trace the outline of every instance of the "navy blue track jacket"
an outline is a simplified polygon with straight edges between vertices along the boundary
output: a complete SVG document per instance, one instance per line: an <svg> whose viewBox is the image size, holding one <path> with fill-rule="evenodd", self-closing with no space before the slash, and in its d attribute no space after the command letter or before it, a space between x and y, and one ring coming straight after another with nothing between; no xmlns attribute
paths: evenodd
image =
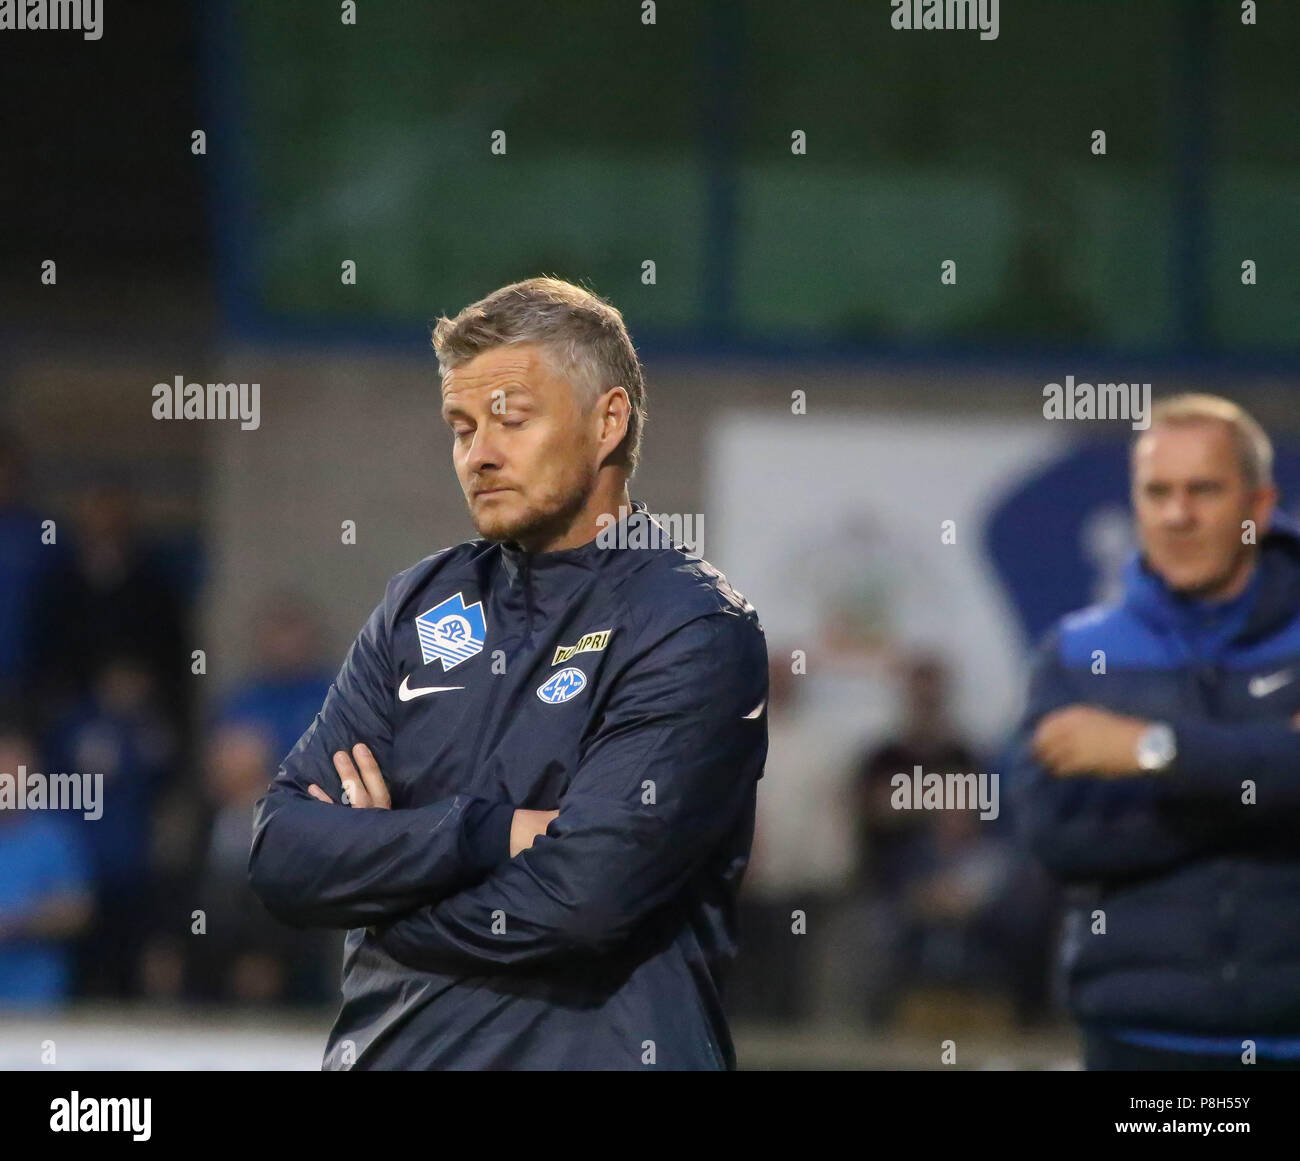
<svg viewBox="0 0 1300 1161"><path fill-rule="evenodd" d="M720 998L724 970L736 951L734 904L752 841L756 791L767 749L767 659L763 631L753 607L713 567L675 547L638 501L608 548L599 539L576 549L529 555L514 545L475 540L437 553L394 577L348 654L319 715L283 763L257 808L250 860L250 883L271 912L292 925L346 929L341 1011L328 1039L324 1068L735 1068L735 1057ZM344 807L331 754L359 742L371 747L391 792L392 811ZM509 858L510 825L515 807L560 811L531 849ZM336 799L333 806L307 796L313 782Z"/></svg>
<svg viewBox="0 0 1300 1161"><path fill-rule="evenodd" d="M1123 600L1065 617L1040 648L1011 777L1017 823L1045 867L1072 889L1063 945L1071 1011L1081 1022L1152 1045L1240 1053L1242 1039L1276 1037L1280 1055L1300 1045L1300 737L1289 721L1300 709L1300 535L1281 517L1261 544L1259 563L1247 591L1232 601L1210 604L1176 596L1136 557L1127 567ZM1173 725L1179 754L1167 772L1121 778L1053 777L1036 763L1029 748L1033 730L1046 712L1076 702ZM1105 912L1105 934L1094 934L1093 911ZM1105 673L1094 672L1104 654Z"/></svg>

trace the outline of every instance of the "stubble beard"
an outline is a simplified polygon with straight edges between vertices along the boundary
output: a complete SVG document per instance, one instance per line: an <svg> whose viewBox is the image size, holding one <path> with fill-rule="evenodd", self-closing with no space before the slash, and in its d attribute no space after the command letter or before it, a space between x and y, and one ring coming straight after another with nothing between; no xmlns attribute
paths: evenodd
<svg viewBox="0 0 1300 1161"><path fill-rule="evenodd" d="M1174 589L1180 596L1194 600L1213 601L1220 599L1225 590L1233 586L1240 577L1243 570L1249 568L1255 556L1254 546L1240 545L1233 553L1228 564L1214 575L1201 582L1180 587Z"/></svg>
<svg viewBox="0 0 1300 1161"><path fill-rule="evenodd" d="M481 522L471 509L471 519L480 536L492 542L512 542L525 545L544 544L561 537L569 529L574 519L585 507L596 481L596 473L584 472L568 481L563 490L527 505L520 515L512 519L500 519Z"/></svg>

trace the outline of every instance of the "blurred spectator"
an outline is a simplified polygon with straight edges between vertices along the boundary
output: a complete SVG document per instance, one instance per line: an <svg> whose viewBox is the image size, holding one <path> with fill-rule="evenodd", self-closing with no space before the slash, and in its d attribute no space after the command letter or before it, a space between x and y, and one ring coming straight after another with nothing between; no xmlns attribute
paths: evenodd
<svg viewBox="0 0 1300 1161"><path fill-rule="evenodd" d="M204 865L200 899L207 918L207 931L193 973L196 991L205 998L250 1003L323 1000L327 997L326 972L333 973L337 949L330 933L294 931L273 920L248 886L248 865L254 806L278 765L316 718L334 675L320 660L320 623L313 607L293 593L279 593L269 599L253 620L258 664L254 676L228 694L219 711L205 760L207 797L214 812Z"/></svg>
<svg viewBox="0 0 1300 1161"><path fill-rule="evenodd" d="M866 752L858 763L857 788L858 875L862 887L871 894L896 894L901 885L901 876L913 863L917 846L922 844L931 821L924 811L897 811L891 806L892 778L899 773L910 774L918 764L926 773L958 773L978 770L973 752L959 737L950 717L948 676L941 660L923 655L907 663L904 676L902 725L897 734Z"/></svg>
<svg viewBox="0 0 1300 1161"><path fill-rule="evenodd" d="M247 886L247 867L254 802L264 790L272 760L266 736L258 730L234 725L219 726L208 745L207 774L209 796L215 808L205 862L199 904L206 917L206 932L199 938L199 956L194 965L195 990L207 999L274 1002L283 999L287 976L284 958L286 928L270 919Z"/></svg>
<svg viewBox="0 0 1300 1161"><path fill-rule="evenodd" d="M1009 995L1021 1022L1039 1018L1046 1008L1050 981L1051 897L1045 877L1016 852L1005 820L983 820L975 810L898 810L891 801L894 776L920 769L926 774L990 773L960 735L950 716L948 672L940 659L923 655L908 662L903 675L903 716L898 734L863 755L856 778L858 807L859 979L867 1021L878 1026L891 1020L904 987L925 986L989 991Z"/></svg>
<svg viewBox="0 0 1300 1161"><path fill-rule="evenodd" d="M852 865L848 778L852 749L834 742L835 736L804 697L806 677L791 673L788 651L775 649L770 670L768 712L769 745L765 773L759 784L754 842L740 900L740 951L728 989L728 1010L737 1018L792 1020L812 1016L820 1005L822 957L832 936L834 907L850 881ZM802 914L802 934L795 930L797 912Z"/></svg>
<svg viewBox="0 0 1300 1161"><path fill-rule="evenodd" d="M73 966L69 942L85 928L92 910L89 869L75 832L50 811L9 809L0 801L0 1006L19 1008L48 1008L67 1000L73 987ZM36 772L36 753L29 735L10 724L0 724L0 776L17 780L21 773Z"/></svg>
<svg viewBox="0 0 1300 1161"><path fill-rule="evenodd" d="M921 842L911 852L917 861L900 883L896 909L900 920L898 976L915 984L1000 994L1011 998L1017 1020L1023 1024L1040 1019L1047 1011L1051 973L1052 897L1046 877L1017 851L1008 826L1000 820L984 820L973 810L935 810Z"/></svg>
<svg viewBox="0 0 1300 1161"><path fill-rule="evenodd" d="M262 732L272 757L267 779L311 724L321 707L335 673L323 660L319 614L304 597L285 591L269 598L253 619L256 672L227 695L217 716L218 724L246 725Z"/></svg>
<svg viewBox="0 0 1300 1161"><path fill-rule="evenodd" d="M33 603L44 574L54 567L59 557L59 544L42 544L41 516L26 502L26 458L20 443L11 432L0 429L0 699L13 704L29 695L24 678L33 660L31 636Z"/></svg>
<svg viewBox="0 0 1300 1161"><path fill-rule="evenodd" d="M39 645L33 658L33 680L44 712L56 716L89 695L91 678L112 658L128 653L140 659L151 678L158 701L173 727L183 734L187 723L191 689L189 648L182 603L167 573L153 560L133 532L132 494L121 484L104 482L87 489L79 501L73 546L52 571L35 600L33 630Z"/></svg>
<svg viewBox="0 0 1300 1161"><path fill-rule="evenodd" d="M175 769L177 735L159 708L154 676L143 659L124 653L103 663L85 700L57 720L51 732L49 750L52 770L103 776L103 815L91 821L75 815L68 822L78 832L89 855L96 899L96 920L79 946L79 989L83 995L125 997L139 994L138 957L152 922L154 901L151 862L153 811L160 792Z"/></svg>

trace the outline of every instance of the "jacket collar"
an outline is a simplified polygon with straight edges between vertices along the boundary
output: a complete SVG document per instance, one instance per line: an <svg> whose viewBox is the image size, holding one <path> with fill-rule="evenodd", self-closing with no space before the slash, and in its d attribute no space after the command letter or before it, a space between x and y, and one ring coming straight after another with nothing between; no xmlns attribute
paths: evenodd
<svg viewBox="0 0 1300 1161"><path fill-rule="evenodd" d="M510 586L522 583L522 579L537 580L553 578L557 580L579 573L594 572L611 557L610 540L620 544L627 527L635 521L648 519L645 502L633 500L630 508L617 525L611 525L586 544L572 548L540 553L529 552L513 541L501 541L500 555Z"/></svg>
<svg viewBox="0 0 1300 1161"><path fill-rule="evenodd" d="M1124 569L1124 604L1143 620L1165 630L1187 633L1209 632L1217 627L1229 627L1227 640L1242 645L1268 636L1300 613L1300 525L1284 513L1275 510L1268 533L1262 539L1254 572L1245 590L1236 597L1216 602L1197 600L1174 592L1147 566L1140 553L1134 553Z"/></svg>

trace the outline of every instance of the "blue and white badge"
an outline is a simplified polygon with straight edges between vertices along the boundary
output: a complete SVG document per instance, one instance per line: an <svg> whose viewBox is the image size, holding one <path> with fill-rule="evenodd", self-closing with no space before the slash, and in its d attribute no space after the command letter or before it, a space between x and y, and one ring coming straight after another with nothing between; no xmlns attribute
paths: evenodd
<svg viewBox="0 0 1300 1161"><path fill-rule="evenodd" d="M539 698L548 704L559 704L570 700L585 688L587 681L586 675L579 669L572 667L567 667L548 678L536 691Z"/></svg>
<svg viewBox="0 0 1300 1161"><path fill-rule="evenodd" d="M482 604L478 602L467 606L462 594L458 593L418 616L415 623L425 665L440 659L445 672L482 651L486 638L486 625Z"/></svg>

